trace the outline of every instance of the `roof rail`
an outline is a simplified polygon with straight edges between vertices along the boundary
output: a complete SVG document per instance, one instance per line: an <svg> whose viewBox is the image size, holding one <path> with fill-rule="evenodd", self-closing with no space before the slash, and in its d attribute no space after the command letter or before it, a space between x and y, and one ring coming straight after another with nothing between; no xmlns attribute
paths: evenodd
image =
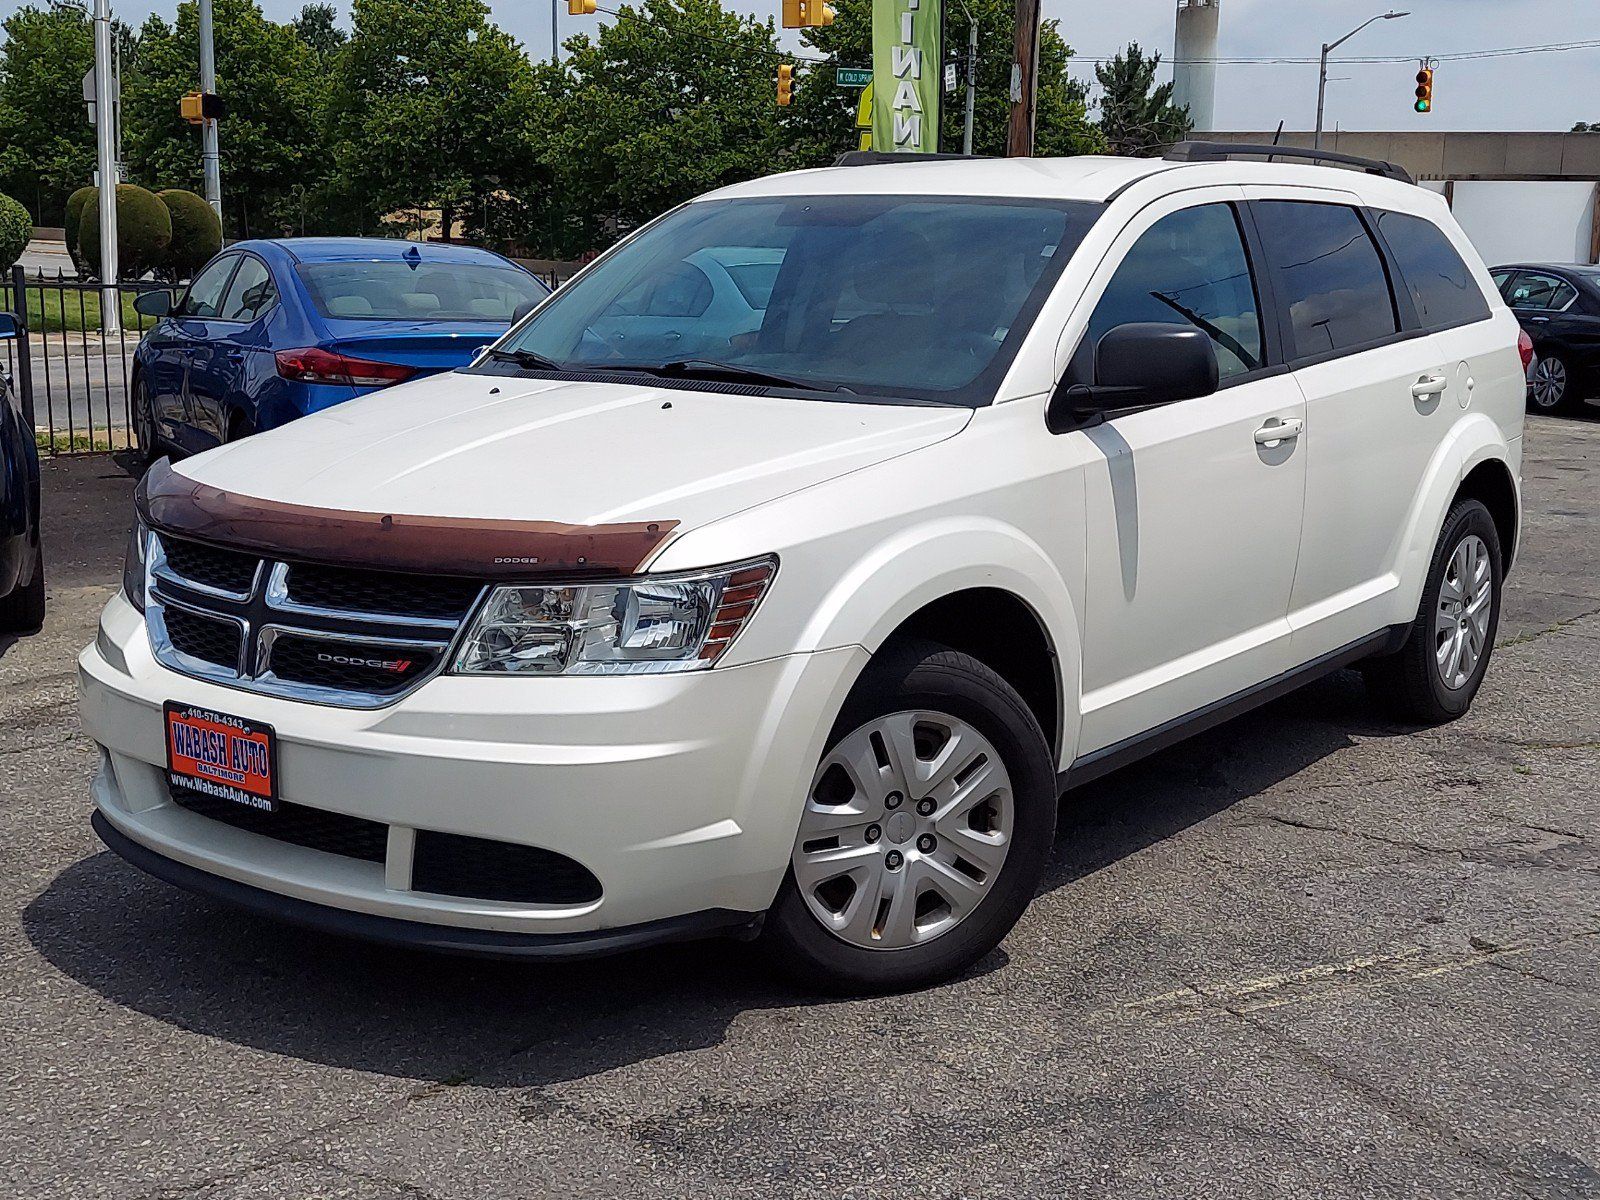
<svg viewBox="0 0 1600 1200"><path fill-rule="evenodd" d="M1353 167L1367 173L1409 184L1415 184L1414 178L1402 167L1390 162L1330 151L1294 146L1264 144L1185 141L1173 145L1164 156L1165 160L1177 162L1219 162L1239 158L1294 159Z"/></svg>
<svg viewBox="0 0 1600 1200"><path fill-rule="evenodd" d="M902 153L864 150L842 152L836 159L833 165L837 167L861 166L916 162L962 160L974 160L986 157L956 153L922 153L908 152Z"/></svg>

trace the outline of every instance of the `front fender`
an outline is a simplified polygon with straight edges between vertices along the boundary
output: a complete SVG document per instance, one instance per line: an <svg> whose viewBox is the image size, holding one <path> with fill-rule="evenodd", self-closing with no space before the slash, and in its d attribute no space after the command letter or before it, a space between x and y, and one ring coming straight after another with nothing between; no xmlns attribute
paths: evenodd
<svg viewBox="0 0 1600 1200"><path fill-rule="evenodd" d="M1462 418L1439 445L1430 460L1399 541L1394 570L1399 580L1393 624L1408 623L1415 617L1433 555L1449 507L1467 474L1486 461L1504 462L1516 489L1519 529L1521 517L1521 485L1517 447L1507 443L1499 425L1484 413L1472 413Z"/></svg>
<svg viewBox="0 0 1600 1200"><path fill-rule="evenodd" d="M838 575L815 604L798 635L797 649L816 651L857 644L875 653L906 620L927 604L960 591L983 588L1006 591L1026 605L1039 620L1056 658L1060 721L1054 741L1068 758L1077 743L1081 683L1078 615L1068 588L1044 550L1018 529L993 519L948 517L924 522L895 532L860 555Z"/></svg>

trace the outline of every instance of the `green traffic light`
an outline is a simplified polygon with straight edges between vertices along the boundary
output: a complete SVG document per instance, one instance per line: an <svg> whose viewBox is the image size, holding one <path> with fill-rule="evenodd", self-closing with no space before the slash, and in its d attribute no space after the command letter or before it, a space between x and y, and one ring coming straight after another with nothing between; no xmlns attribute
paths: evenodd
<svg viewBox="0 0 1600 1200"><path fill-rule="evenodd" d="M1427 100L1419 100L1414 105L1415 111L1419 113L1427 113L1431 111L1431 103Z"/></svg>

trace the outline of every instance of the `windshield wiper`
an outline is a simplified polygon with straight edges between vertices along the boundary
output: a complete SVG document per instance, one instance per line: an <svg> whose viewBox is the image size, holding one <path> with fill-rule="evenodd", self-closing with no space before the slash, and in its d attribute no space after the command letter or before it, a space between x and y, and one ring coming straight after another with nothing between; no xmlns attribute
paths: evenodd
<svg viewBox="0 0 1600 1200"><path fill-rule="evenodd" d="M842 385L802 380L752 368L705 359L695 358L671 361L659 364L603 364L605 370L636 372L667 378L697 379L736 382L813 391L846 392L852 390Z"/></svg>
<svg viewBox="0 0 1600 1200"><path fill-rule="evenodd" d="M564 365L534 352L522 349L491 349L487 355L495 361L510 362L527 369L560 371L565 369Z"/></svg>

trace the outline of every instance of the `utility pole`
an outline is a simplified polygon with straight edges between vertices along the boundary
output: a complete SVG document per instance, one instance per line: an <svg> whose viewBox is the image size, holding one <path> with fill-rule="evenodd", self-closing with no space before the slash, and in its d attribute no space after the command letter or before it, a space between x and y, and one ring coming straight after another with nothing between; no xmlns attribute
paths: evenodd
<svg viewBox="0 0 1600 1200"><path fill-rule="evenodd" d="M212 117L201 121L205 197L221 221L222 212L218 142L218 121ZM201 92L206 95L214 95L216 91L212 0L198 0Z"/></svg>
<svg viewBox="0 0 1600 1200"><path fill-rule="evenodd" d="M1390 11L1373 16L1342 37L1331 43L1324 43L1321 48L1315 127L1313 148L1321 149L1324 116L1328 61L1331 52L1376 21L1402 18L1408 16L1409 12Z"/></svg>
<svg viewBox="0 0 1600 1200"><path fill-rule="evenodd" d="M1024 157L1033 155L1040 9L1039 0L1016 0L1016 21L1014 59L1012 66L1010 96L1011 108L1007 139L1007 156Z"/></svg>
<svg viewBox="0 0 1600 1200"><path fill-rule="evenodd" d="M106 335L120 335L120 298L118 290L117 219L116 205L118 178L115 141L117 97L112 72L112 37L109 0L95 0L93 22L94 51L95 122L96 128L101 280L101 326Z"/></svg>
<svg viewBox="0 0 1600 1200"><path fill-rule="evenodd" d="M551 0L551 65L559 64L559 48L557 24L557 6L558 0Z"/></svg>

